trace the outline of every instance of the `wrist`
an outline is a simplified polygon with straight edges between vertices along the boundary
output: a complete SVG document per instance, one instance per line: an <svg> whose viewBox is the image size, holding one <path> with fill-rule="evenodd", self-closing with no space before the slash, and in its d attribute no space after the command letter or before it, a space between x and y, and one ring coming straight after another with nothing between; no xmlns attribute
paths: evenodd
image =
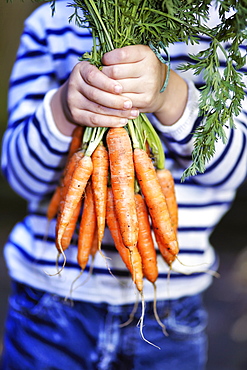
<svg viewBox="0 0 247 370"><path fill-rule="evenodd" d="M197 121L199 117L199 105L200 93L192 81L188 80L186 81L188 88L188 98L186 106L182 115L174 124L170 125L165 125L160 122L154 114L151 114L149 118L153 125L162 133L171 137L176 141L180 141L192 134L193 133L195 126L201 120Z"/></svg>
<svg viewBox="0 0 247 370"><path fill-rule="evenodd" d="M63 97L65 86L66 85L62 85L55 93L52 98L50 104L53 117L55 123L58 129L62 134L67 136L71 136L75 127L77 126L68 120L64 112L63 105L64 107Z"/></svg>
<svg viewBox="0 0 247 370"><path fill-rule="evenodd" d="M160 107L158 110L154 112L155 115L162 125L170 126L176 123L181 117L186 107L187 102L188 98L188 86L185 80L172 70L171 69L169 81L167 87L164 92L160 94L160 98L161 102Z"/></svg>

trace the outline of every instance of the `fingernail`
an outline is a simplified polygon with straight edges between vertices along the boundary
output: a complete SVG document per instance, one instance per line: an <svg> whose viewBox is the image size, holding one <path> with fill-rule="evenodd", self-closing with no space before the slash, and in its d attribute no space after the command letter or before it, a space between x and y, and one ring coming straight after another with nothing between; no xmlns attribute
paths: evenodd
<svg viewBox="0 0 247 370"><path fill-rule="evenodd" d="M128 123L128 119L123 118L121 119L120 120L120 124L122 125L126 125Z"/></svg>
<svg viewBox="0 0 247 370"><path fill-rule="evenodd" d="M132 109L130 113L131 117L138 117L139 113L140 112L136 109L133 109L133 111Z"/></svg>
<svg viewBox="0 0 247 370"><path fill-rule="evenodd" d="M122 86L120 85L115 85L114 89L115 93L119 94L120 93L122 92Z"/></svg>
<svg viewBox="0 0 247 370"><path fill-rule="evenodd" d="M132 105L131 101L125 101L124 103L124 107L125 109L129 109L133 106Z"/></svg>

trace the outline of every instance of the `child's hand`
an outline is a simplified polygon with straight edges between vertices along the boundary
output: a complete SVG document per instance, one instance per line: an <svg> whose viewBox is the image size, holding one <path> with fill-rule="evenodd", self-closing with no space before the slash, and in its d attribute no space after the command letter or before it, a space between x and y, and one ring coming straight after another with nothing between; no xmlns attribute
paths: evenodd
<svg viewBox="0 0 247 370"><path fill-rule="evenodd" d="M116 49L104 55L103 60L103 71L107 76L112 78L119 82L123 88L122 95L128 98L132 101L133 107L137 108L140 112L148 113L154 113L163 125L173 125L181 116L186 106L188 90L187 83L178 74L171 70L167 87L164 92L160 93L162 87L166 78L167 66L161 63L155 54L148 46L140 45L134 45L125 47L120 49Z"/></svg>
<svg viewBox="0 0 247 370"><path fill-rule="evenodd" d="M75 124L86 126L96 126L115 127L124 126L129 118L136 118L140 112L153 112L163 124L170 125L177 121L183 113L187 99L187 83L173 71L171 71L168 85L164 93L159 93L166 77L167 67L161 63L153 52L148 46L136 45L117 49L105 54L102 61L104 66L102 72L87 62L80 62L74 68L68 80L54 95L51 103L54 119L61 132L67 135L71 135Z"/></svg>
<svg viewBox="0 0 247 370"><path fill-rule="evenodd" d="M131 99L122 95L122 87L120 83L110 78L88 62L83 61L78 63L74 68L69 78L64 85L60 87L54 96L51 103L54 119L61 132L70 136L74 128L74 124L93 127L97 126L114 127L124 126L127 122L129 118L136 118L139 113L137 109L133 108Z"/></svg>
<svg viewBox="0 0 247 370"><path fill-rule="evenodd" d="M122 91L122 95L129 98L132 102L133 106L142 112L156 112L161 108L164 98L160 92L166 76L167 66L161 63L153 52L148 46L140 45L135 45L117 49L105 54L102 61L104 66L103 71L104 74L120 83L123 89Z"/></svg>

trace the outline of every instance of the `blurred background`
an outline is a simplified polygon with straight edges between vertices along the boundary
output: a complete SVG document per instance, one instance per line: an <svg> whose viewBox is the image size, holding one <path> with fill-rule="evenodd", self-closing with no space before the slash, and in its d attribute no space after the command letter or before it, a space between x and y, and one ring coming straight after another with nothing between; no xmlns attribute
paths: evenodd
<svg viewBox="0 0 247 370"><path fill-rule="evenodd" d="M205 303L209 313L209 324L208 328L209 342L209 358L207 370L247 370L247 221L247 183L244 183L239 190L232 208L222 220L210 239L220 257L221 264L219 269L220 277L215 279L213 284L205 295ZM7 4L6 0L0 0L0 120L0 140L6 127L7 117L7 96L8 82L23 26L23 20L41 3L29 1L13 0ZM10 284L3 256L3 246L13 225L25 215L26 203L11 190L4 178L0 174L0 298L0 349L1 351L5 319L7 308L7 302Z"/></svg>

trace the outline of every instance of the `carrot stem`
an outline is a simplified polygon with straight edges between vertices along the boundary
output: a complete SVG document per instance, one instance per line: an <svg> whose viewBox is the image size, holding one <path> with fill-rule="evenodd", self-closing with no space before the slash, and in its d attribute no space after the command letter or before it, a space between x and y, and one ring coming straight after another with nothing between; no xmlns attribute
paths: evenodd
<svg viewBox="0 0 247 370"><path fill-rule="evenodd" d="M87 144L87 147L85 152L85 156L91 156L94 151L102 140L104 134L108 128L106 127L98 127L92 128L87 127L85 131L85 138L83 138L83 143L84 145Z"/></svg>
<svg viewBox="0 0 247 370"><path fill-rule="evenodd" d="M147 136L147 141L152 151L154 162L155 167L159 169L163 169L165 166L165 156L161 141L156 131L148 118L145 114L141 114L142 122L142 126Z"/></svg>

